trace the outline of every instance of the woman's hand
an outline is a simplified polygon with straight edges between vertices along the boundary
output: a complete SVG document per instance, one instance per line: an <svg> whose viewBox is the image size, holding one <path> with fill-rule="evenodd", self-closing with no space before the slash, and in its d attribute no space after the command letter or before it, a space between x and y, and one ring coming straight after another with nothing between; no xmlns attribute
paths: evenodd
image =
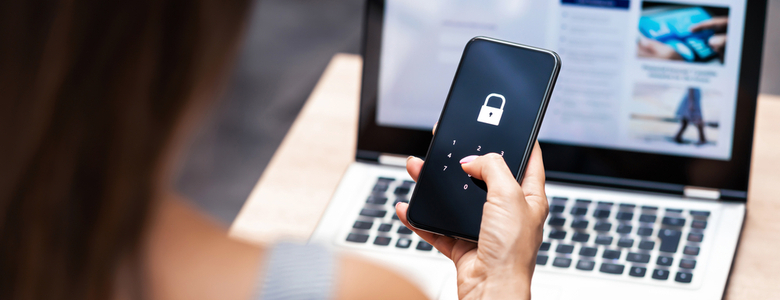
<svg viewBox="0 0 780 300"><path fill-rule="evenodd" d="M488 190L487 201L484 206L480 232L479 245L469 242L418 230L409 225L406 216L408 206L405 202L396 205L397 214L403 223L453 261L457 270L458 295L460 299L529 299L531 278L534 270L537 252L543 237L543 225L549 210L544 190L545 177L541 151L537 142L532 152L522 184L518 184L502 157L494 153L478 156L470 156L461 160L463 170L475 178L485 181ZM423 161L418 158L410 157L407 161L407 169L412 178L417 180Z"/></svg>
<svg viewBox="0 0 780 300"><path fill-rule="evenodd" d="M684 60L682 56L673 48L670 46L652 39L640 37L637 45L637 56L642 57L655 58L669 60Z"/></svg>
<svg viewBox="0 0 780 300"><path fill-rule="evenodd" d="M715 17L709 20L701 22L691 26L689 30L692 32L697 32L707 30L712 30L716 33L708 39L708 43L710 47L718 53L722 62L724 56L727 39L726 33L728 28L728 17Z"/></svg>

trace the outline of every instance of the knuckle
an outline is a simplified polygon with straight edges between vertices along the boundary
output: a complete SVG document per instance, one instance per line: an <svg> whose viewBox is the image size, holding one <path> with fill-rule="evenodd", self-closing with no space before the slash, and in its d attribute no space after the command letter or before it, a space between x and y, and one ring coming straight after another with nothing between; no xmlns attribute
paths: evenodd
<svg viewBox="0 0 780 300"><path fill-rule="evenodd" d="M502 160L503 162L503 157L496 153L491 153L493 152L486 154L485 153L484 157L491 161Z"/></svg>

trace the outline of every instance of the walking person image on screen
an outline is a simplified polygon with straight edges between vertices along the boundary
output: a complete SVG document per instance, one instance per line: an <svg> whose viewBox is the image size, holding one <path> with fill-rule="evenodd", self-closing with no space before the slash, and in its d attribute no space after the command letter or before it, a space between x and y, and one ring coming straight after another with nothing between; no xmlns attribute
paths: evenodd
<svg viewBox="0 0 780 300"><path fill-rule="evenodd" d="M695 144L699 145L703 145L707 143L704 131L704 124L701 106L701 92L699 88L694 87L690 87L682 100L676 112L676 117L681 121L681 126L675 137L675 141L681 144L685 142L682 137L690 122L694 125L698 131L699 135L699 141Z"/></svg>

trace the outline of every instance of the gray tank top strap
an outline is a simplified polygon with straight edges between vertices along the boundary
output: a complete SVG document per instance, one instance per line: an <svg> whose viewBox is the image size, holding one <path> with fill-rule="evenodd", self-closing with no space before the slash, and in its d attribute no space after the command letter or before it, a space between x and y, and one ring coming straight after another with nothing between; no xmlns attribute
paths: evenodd
<svg viewBox="0 0 780 300"><path fill-rule="evenodd" d="M334 255L326 248L316 245L301 245L289 243L279 243L272 248L266 262L265 272L261 290L257 294L256 299L268 300L287 299L296 299L319 300L329 299L333 296L336 264Z"/></svg>

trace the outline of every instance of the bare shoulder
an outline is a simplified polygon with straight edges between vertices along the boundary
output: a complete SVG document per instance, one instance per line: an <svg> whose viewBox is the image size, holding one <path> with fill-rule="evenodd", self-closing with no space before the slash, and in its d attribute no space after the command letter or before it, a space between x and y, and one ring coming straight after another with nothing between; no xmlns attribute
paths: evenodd
<svg viewBox="0 0 780 300"><path fill-rule="evenodd" d="M336 289L336 299L428 299L418 287L405 278L392 271L357 257L344 255L339 257L339 270Z"/></svg>

